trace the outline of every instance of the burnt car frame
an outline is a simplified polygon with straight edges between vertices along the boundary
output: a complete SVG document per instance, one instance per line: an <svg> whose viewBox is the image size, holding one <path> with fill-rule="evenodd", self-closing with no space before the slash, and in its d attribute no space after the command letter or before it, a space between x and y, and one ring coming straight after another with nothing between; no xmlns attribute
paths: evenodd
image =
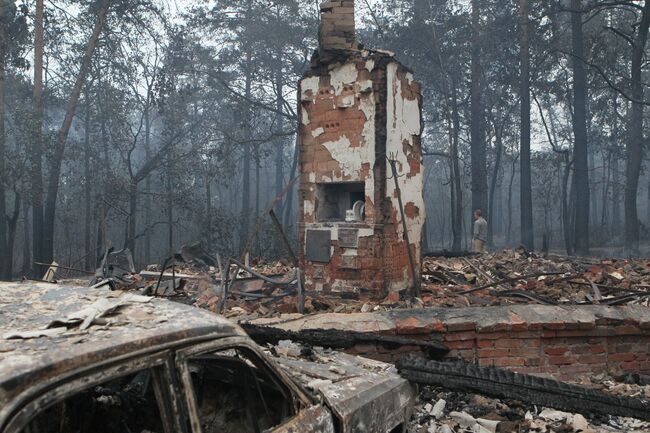
<svg viewBox="0 0 650 433"><path fill-rule="evenodd" d="M116 292L42 284L12 283L0 286L0 433L41 433L74 431L121 432L209 433L218 431L247 432L317 432L330 433L403 431L415 398L414 391L409 383L392 372L365 369L359 359L334 353L318 362L273 357L255 343L236 325L209 312L169 301ZM329 364L342 360L346 363L344 368L332 368Z"/></svg>

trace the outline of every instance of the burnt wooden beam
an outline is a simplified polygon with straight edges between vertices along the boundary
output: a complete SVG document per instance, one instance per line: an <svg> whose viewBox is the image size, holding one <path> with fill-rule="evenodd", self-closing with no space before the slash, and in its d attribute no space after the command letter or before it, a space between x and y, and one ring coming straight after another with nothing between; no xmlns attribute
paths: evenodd
<svg viewBox="0 0 650 433"><path fill-rule="evenodd" d="M248 323L240 324L252 339L260 345L275 344L282 340L289 340L305 344L335 349L348 349L358 345L377 345L389 350L395 350L407 346L419 347L430 359L441 359L449 353L449 348L439 341L429 341L370 333L332 329L306 329L298 331L291 331L269 326L261 326Z"/></svg>

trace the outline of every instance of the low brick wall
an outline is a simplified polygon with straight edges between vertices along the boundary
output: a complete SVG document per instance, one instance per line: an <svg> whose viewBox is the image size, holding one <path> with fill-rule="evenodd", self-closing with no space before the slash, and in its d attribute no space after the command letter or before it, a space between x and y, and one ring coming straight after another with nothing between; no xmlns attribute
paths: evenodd
<svg viewBox="0 0 650 433"><path fill-rule="evenodd" d="M444 342L451 350L450 357L458 357L486 366L492 365L526 373L548 374L561 379L575 378L581 374L606 372L613 375L628 373L650 373L650 309L642 306L552 306L524 305L520 306L446 309L397 310L388 312L359 314L326 314L301 318L273 325L287 330L312 329L347 329L362 332L371 332ZM359 345L348 352L386 361L393 361L404 354L420 350L414 347L404 347L396 351L367 345Z"/></svg>

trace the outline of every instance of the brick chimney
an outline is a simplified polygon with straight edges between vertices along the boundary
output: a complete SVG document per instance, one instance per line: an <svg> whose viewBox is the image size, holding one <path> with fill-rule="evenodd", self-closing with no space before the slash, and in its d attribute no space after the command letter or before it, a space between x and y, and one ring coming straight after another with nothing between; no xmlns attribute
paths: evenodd
<svg viewBox="0 0 650 433"><path fill-rule="evenodd" d="M319 42L321 52L327 52L345 50L358 50L358 45L356 40L354 0L339 0L337 1L329 1L321 4L321 22L319 34Z"/></svg>

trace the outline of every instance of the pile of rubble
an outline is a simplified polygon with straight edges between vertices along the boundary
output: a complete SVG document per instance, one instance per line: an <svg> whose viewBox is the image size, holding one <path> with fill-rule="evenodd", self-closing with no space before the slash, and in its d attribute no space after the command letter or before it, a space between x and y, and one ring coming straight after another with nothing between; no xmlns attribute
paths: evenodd
<svg viewBox="0 0 650 433"><path fill-rule="evenodd" d="M285 261L246 264L233 260L223 265L207 254L186 249L163 264L149 266L141 272L135 272L128 250L107 253L92 282L95 287L107 286L112 289L137 290L142 294L169 297L234 318L246 320L299 312L307 314L323 312L351 313L410 308L490 306L536 303L550 305L583 304L600 304L609 305L640 304L648 306L650 301L650 260L625 260L580 258L561 256L541 256L518 249L479 255L439 256L425 257L422 266L421 297L413 298L406 293L389 293L385 299L372 299L358 293L331 294L309 291L303 292L299 282L297 268ZM54 268L54 275L66 267Z"/></svg>
<svg viewBox="0 0 650 433"><path fill-rule="evenodd" d="M610 416L606 417L597 415L586 417L580 414L564 412L552 409L533 406L514 400L501 400L470 393L451 392L442 388L423 387L408 430L417 433L450 433L455 432L498 433L505 432L573 433L646 432L650 431L650 423L631 418ZM611 378L596 377L591 385L595 388L604 390L613 394L646 398L650 398L650 386L643 386L618 383Z"/></svg>
<svg viewBox="0 0 650 433"><path fill-rule="evenodd" d="M565 304L597 304L618 305L632 303L643 303L647 306L650 295L650 260L607 260L558 256L541 256L518 249L480 255L453 258L427 257L423 264L423 302L428 306L447 306L451 307L491 305L507 305L516 303Z"/></svg>

